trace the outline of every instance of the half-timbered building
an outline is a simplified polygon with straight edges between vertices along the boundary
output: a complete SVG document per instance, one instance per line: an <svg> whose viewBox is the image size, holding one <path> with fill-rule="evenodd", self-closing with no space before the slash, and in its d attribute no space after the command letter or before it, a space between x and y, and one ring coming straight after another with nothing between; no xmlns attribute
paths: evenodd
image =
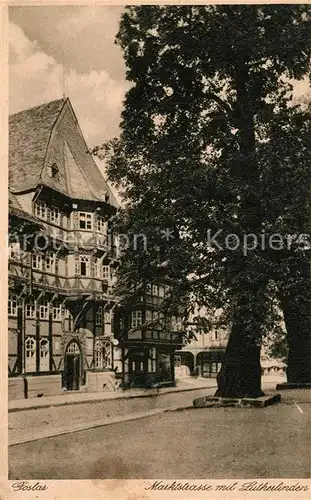
<svg viewBox="0 0 311 500"><path fill-rule="evenodd" d="M9 181L10 201L9 208L10 224L8 322L9 333L9 397L14 398L56 394L62 391L79 389L100 390L113 384L113 373L122 369L120 350L115 344L112 325L116 299L112 293L114 270L118 262L117 248L110 232L109 220L117 211L118 203L88 150L70 101L67 97L10 116L9 129Z"/></svg>
<svg viewBox="0 0 311 500"><path fill-rule="evenodd" d="M164 314L162 310L163 299L170 289L169 284L159 282L155 284L135 284L130 300L119 307L116 316L116 333L121 351L122 365L122 377L124 386L160 387L165 385L170 386L175 384L174 355L176 350L181 348L183 341L183 332L180 311L173 315Z"/></svg>

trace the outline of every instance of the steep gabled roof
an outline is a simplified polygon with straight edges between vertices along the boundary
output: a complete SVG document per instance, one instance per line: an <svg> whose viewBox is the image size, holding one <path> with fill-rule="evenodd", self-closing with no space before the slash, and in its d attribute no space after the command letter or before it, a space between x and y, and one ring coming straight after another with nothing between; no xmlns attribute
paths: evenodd
<svg viewBox="0 0 311 500"><path fill-rule="evenodd" d="M50 138L51 132L65 101L64 99L59 99L39 106L22 111L9 117L9 182L10 190L16 192L24 191L35 188L40 182L40 178Z"/></svg>
<svg viewBox="0 0 311 500"><path fill-rule="evenodd" d="M104 201L107 193L109 197L109 203L118 208L118 203L91 155L87 154L87 147L69 99L58 100L11 115L9 133L9 186L12 193L19 193L34 189L39 185L45 185L62 193L71 198L95 201ZM56 178L51 175L51 167L55 164L58 171Z"/></svg>

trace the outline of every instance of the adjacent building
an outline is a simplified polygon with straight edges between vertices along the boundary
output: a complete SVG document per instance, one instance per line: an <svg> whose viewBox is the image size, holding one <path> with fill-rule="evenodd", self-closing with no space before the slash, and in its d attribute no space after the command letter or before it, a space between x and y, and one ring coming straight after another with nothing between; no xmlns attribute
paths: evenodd
<svg viewBox="0 0 311 500"><path fill-rule="evenodd" d="M174 358L176 349L180 349L183 342L183 334L180 316L178 310L176 315L164 315L161 311L163 300L170 290L169 283L159 282L155 284L141 284L133 285L133 292L128 303L124 303L118 310L116 320L116 333L122 353L122 378L124 386L142 386L146 387L155 385L160 386L175 384Z"/></svg>

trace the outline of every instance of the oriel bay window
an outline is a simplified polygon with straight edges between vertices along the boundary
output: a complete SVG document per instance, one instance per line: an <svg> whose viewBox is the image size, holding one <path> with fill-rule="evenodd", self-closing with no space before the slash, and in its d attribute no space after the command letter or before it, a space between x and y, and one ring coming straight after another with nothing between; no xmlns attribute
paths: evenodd
<svg viewBox="0 0 311 500"><path fill-rule="evenodd" d="M79 212L79 229L88 230L92 230L93 228L93 214L91 213L83 212Z"/></svg>
<svg viewBox="0 0 311 500"><path fill-rule="evenodd" d="M142 325L142 311L140 310L135 310L137 311L132 311L131 316L131 324L132 328L135 328L141 325Z"/></svg>
<svg viewBox="0 0 311 500"><path fill-rule="evenodd" d="M77 267L76 268L76 274L80 275L81 276L90 276L90 255L79 255L78 262L76 262Z"/></svg>
<svg viewBox="0 0 311 500"><path fill-rule="evenodd" d="M107 233L108 226L106 221L105 220L105 219L100 216L97 216L97 232L101 233L102 234L106 235Z"/></svg>

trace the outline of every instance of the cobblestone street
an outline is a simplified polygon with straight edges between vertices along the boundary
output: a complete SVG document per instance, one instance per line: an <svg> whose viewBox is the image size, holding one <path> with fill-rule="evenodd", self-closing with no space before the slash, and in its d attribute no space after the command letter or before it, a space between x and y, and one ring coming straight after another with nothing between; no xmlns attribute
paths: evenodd
<svg viewBox="0 0 311 500"><path fill-rule="evenodd" d="M9 451L10 479L30 478L78 479L117 478L177 478L259 478L263 477L302 478L308 477L310 470L310 392L302 390L297 391L282 391L282 403L262 409L245 409L231 408L186 410L158 414L135 421L124 422L19 445L10 446ZM178 395L186 405L191 402L193 394L185 392ZM86 410L89 405L81 405Z"/></svg>

